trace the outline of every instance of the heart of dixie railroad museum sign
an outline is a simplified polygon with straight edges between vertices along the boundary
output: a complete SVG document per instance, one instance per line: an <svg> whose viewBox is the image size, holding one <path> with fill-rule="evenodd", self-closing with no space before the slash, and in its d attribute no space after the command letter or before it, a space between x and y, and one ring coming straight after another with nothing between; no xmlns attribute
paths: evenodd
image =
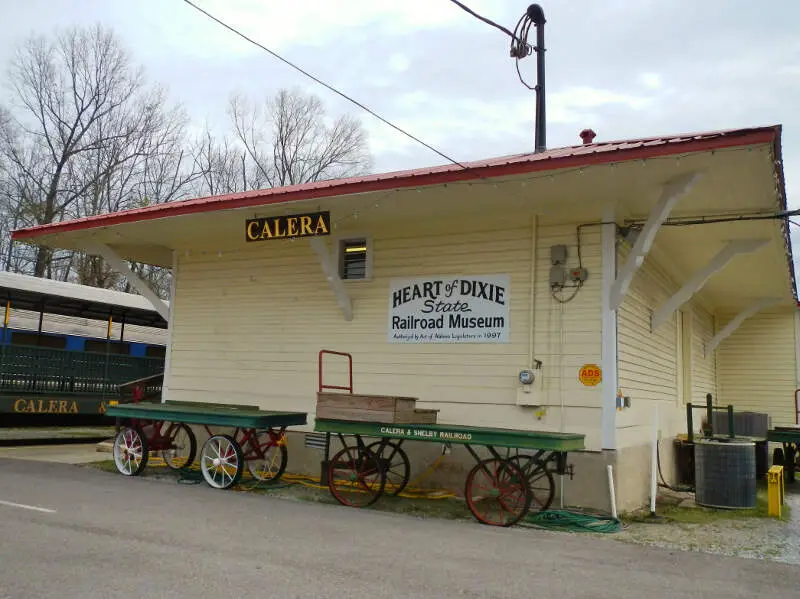
<svg viewBox="0 0 800 599"><path fill-rule="evenodd" d="M246 241L251 242L275 239L281 239L330 235L331 228L330 213L326 211L312 213L266 217L246 220Z"/></svg>
<svg viewBox="0 0 800 599"><path fill-rule="evenodd" d="M505 274L493 275L441 277L437 276L406 279L393 279L390 283L389 302L388 339L390 343L507 343L509 339L509 276Z"/></svg>

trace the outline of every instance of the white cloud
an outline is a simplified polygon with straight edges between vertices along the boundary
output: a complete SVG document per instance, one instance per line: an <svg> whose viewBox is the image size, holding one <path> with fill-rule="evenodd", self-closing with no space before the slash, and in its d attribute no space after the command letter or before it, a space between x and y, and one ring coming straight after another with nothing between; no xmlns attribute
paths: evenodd
<svg viewBox="0 0 800 599"><path fill-rule="evenodd" d="M661 76L656 73L648 72L646 73L642 73L639 77L642 84L647 88L651 90L657 90L663 87L663 82Z"/></svg>
<svg viewBox="0 0 800 599"><path fill-rule="evenodd" d="M385 52L380 39L382 34L394 35L447 26L465 27L472 23L469 17L454 4L442 1L432 2L425 0L348 0L344 2L332 2L328 0L305 0L298 2L251 0L191 0L199 7L257 42L277 51L299 43L324 48L342 38L359 41L381 52ZM214 22L187 4L179 3L177 7L159 7L158 13L167 10L186 27L182 36L175 31L175 20L164 22L162 14L153 14L150 18L163 23L163 31L169 30L179 52L205 57L218 57L220 53L233 58L262 51ZM490 11L491 1L472 1L473 9Z"/></svg>

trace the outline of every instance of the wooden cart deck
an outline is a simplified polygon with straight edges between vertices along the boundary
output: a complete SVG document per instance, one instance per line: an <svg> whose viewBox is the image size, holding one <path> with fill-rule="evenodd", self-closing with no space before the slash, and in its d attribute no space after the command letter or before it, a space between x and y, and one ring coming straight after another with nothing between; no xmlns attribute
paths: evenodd
<svg viewBox="0 0 800 599"><path fill-rule="evenodd" d="M796 425L792 426L775 427L774 429L770 429L767 434L767 438L769 441L781 443L800 443L800 426Z"/></svg>
<svg viewBox="0 0 800 599"><path fill-rule="evenodd" d="M283 427L303 425L307 423L307 413L301 412L268 411L245 407L239 408L232 405L173 403L157 404L149 403L112 405L107 408L106 415L112 417L177 422L215 426L226 426L244 428L266 429L272 427Z"/></svg>
<svg viewBox="0 0 800 599"><path fill-rule="evenodd" d="M285 470L288 458L288 451L284 437L286 427L307 424L307 412L268 411L249 406L210 403L168 402L164 403L134 403L111 405L105 414L125 422L115 439L113 453L118 472L133 477L145 469L150 452L161 453L168 466L174 469L187 469L193 463L197 449L197 440L189 424L201 425L209 435L200 452L200 469L203 477L210 486L225 490L237 484L246 467L254 478L261 481L278 480ZM210 430L212 426L234 428L231 434L214 433Z"/></svg>

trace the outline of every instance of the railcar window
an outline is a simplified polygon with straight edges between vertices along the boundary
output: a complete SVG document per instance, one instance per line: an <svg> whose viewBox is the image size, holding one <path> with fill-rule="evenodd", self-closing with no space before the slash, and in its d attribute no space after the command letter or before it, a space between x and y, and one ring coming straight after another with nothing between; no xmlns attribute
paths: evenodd
<svg viewBox="0 0 800 599"><path fill-rule="evenodd" d="M66 346L66 338L57 336L45 335L39 335L35 333L13 332L11 338L11 345L18 345L36 346L57 349L64 349Z"/></svg>
<svg viewBox="0 0 800 599"><path fill-rule="evenodd" d="M163 346L147 346L145 353L147 357L157 357L161 358L165 357L166 353L166 348Z"/></svg>
<svg viewBox="0 0 800 599"><path fill-rule="evenodd" d="M368 254L369 249L367 240L363 238L341 240L339 250L339 275L342 280L358 280L367 278Z"/></svg>
<svg viewBox="0 0 800 599"><path fill-rule="evenodd" d="M104 353L107 351L112 354L126 355L130 354L130 345L127 343L112 342L108 344L108 350L106 347L108 342L104 341L87 339L85 343L85 350L88 352L95 352Z"/></svg>

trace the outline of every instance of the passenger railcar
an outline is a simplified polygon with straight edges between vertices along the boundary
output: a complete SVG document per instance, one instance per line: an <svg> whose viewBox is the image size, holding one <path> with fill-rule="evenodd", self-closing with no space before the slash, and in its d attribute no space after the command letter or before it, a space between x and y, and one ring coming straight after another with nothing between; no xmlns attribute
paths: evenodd
<svg viewBox="0 0 800 599"><path fill-rule="evenodd" d="M160 378L163 374L168 337L167 322L143 296L0 271L0 314L4 315L0 335L0 426L17 426L23 424L73 424L106 423L104 415L107 401L120 398L120 386L132 380L148 379L150 396L157 398L160 392Z"/></svg>

